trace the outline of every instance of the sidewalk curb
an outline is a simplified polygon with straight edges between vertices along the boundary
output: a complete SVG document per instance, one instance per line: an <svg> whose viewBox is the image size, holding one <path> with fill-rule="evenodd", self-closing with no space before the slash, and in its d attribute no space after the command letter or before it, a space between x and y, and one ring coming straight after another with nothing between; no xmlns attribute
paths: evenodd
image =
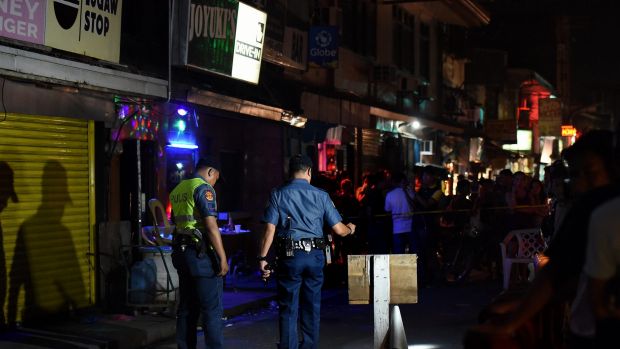
<svg viewBox="0 0 620 349"><path fill-rule="evenodd" d="M0 347L24 344L64 343L61 347L70 342L73 348L106 349L131 349L148 347L152 345L175 336L176 332L176 319L172 316L145 314L141 314L134 317L129 317L125 320L121 320L112 316L103 316L98 321L91 323L65 322L57 323L50 323L40 327L26 327L0 334ZM277 297L275 293L270 293L249 295L248 301L230 305L224 309L224 318L229 319L269 305ZM42 348L47 346L38 346Z"/></svg>

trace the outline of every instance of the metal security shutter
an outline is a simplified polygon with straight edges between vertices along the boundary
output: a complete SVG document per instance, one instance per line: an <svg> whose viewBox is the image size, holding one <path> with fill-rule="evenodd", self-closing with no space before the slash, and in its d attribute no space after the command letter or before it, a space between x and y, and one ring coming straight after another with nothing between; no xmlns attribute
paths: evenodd
<svg viewBox="0 0 620 349"><path fill-rule="evenodd" d="M381 146L381 132L377 130L373 129L362 129L362 167L363 171L368 171L373 172L379 169L381 164L380 154Z"/></svg>
<svg viewBox="0 0 620 349"><path fill-rule="evenodd" d="M93 126L92 121L59 117L6 114L0 114L0 236L3 240L0 244L3 248L0 269L0 290L0 297L5 300L4 309L7 322L26 321L43 316L62 313L68 310L91 305L94 299L94 274L90 267L94 250L93 227L94 223Z"/></svg>

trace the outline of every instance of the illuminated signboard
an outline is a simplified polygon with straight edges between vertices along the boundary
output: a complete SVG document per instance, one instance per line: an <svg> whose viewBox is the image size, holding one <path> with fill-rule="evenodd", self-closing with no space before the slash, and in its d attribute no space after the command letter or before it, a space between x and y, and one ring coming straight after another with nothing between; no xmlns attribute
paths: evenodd
<svg viewBox="0 0 620 349"><path fill-rule="evenodd" d="M258 83L263 51L267 17L266 13L240 2L232 0L192 0L188 2L180 2L178 14L178 27L173 54L174 64L188 66L224 75L256 84Z"/></svg>
<svg viewBox="0 0 620 349"><path fill-rule="evenodd" d="M573 126L569 125L562 125L561 128L561 135L567 137L577 136L576 135L577 131Z"/></svg>
<svg viewBox="0 0 620 349"><path fill-rule="evenodd" d="M517 151L530 151L532 146L532 130L517 130L517 144L505 144L501 147L506 150Z"/></svg>
<svg viewBox="0 0 620 349"><path fill-rule="evenodd" d="M234 52L231 77L247 81L254 83L258 83L261 63L267 16L265 12L262 12L242 3L239 2Z"/></svg>

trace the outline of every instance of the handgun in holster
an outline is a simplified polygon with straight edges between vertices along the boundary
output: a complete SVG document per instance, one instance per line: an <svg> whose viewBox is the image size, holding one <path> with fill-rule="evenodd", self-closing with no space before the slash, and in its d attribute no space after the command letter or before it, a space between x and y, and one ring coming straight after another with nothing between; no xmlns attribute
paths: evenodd
<svg viewBox="0 0 620 349"><path fill-rule="evenodd" d="M289 216L287 216L286 221L282 230L284 237L278 238L276 242L277 252L277 256L288 257L294 257L294 242L292 238L291 229L291 224L292 218Z"/></svg>
<svg viewBox="0 0 620 349"><path fill-rule="evenodd" d="M212 245L208 241L204 239L202 232L198 229L194 229L192 233L195 242L195 246L197 253L197 258L200 259L204 258L205 256L211 260L212 266L217 275L221 270L220 265L220 259Z"/></svg>
<svg viewBox="0 0 620 349"><path fill-rule="evenodd" d="M197 252L198 258L202 258L206 253L206 244L204 241L202 232L198 229L194 228L185 228L176 230L176 234L178 234L185 237L185 238L181 246L183 250L187 247L184 246L189 246L193 245Z"/></svg>

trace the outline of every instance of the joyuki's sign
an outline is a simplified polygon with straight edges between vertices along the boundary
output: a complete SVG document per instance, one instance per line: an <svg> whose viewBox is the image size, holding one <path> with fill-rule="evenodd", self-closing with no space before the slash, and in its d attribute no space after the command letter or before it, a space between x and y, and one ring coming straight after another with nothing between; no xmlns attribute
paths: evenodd
<svg viewBox="0 0 620 349"><path fill-rule="evenodd" d="M120 52L121 16L122 12L122 0L0 0L0 35L9 38L43 45L118 63Z"/></svg>
<svg viewBox="0 0 620 349"><path fill-rule="evenodd" d="M228 76L253 83L258 83L262 57L267 17L266 13L234 0L191 0L188 5L183 4L179 5L178 19L179 27L177 32L175 56L175 64L188 66Z"/></svg>

